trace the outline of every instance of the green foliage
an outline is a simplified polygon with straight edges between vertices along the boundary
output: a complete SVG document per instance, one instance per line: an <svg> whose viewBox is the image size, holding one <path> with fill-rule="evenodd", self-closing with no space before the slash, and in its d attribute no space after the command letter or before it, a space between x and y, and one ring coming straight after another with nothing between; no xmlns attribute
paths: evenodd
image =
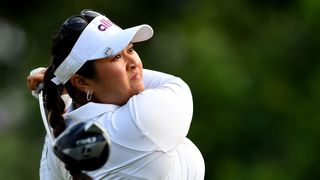
<svg viewBox="0 0 320 180"><path fill-rule="evenodd" d="M51 37L66 17L85 8L99 9L122 27L129 27L136 24L147 23L154 27L155 34L152 40L136 46L146 68L154 69L174 74L183 78L189 85L193 93L194 101L194 117L188 137L199 147L206 161L206 179L225 180L309 180L320 179L320 142L320 75L319 52L320 38L319 34L320 0L302 0L266 1L250 0L222 1L201 0L127 1L61 1L42 2L33 0L28 3L24 2L22 8L8 2L7 6L0 6L0 36L2 40L0 44L0 68L2 85L0 91L0 138L2 145L0 151L0 179L37 179L44 130L42 126L36 100L31 97L26 87L25 79L31 68L48 65Z"/></svg>

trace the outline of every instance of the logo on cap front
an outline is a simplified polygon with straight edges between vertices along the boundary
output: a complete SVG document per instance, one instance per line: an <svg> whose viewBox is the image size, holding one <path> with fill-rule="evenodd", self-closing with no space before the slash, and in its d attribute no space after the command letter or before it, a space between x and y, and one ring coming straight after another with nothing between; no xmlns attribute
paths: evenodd
<svg viewBox="0 0 320 180"><path fill-rule="evenodd" d="M111 27L113 25L112 21L111 21L108 19L102 19L100 20L101 24L98 25L98 29L101 31L104 31Z"/></svg>
<svg viewBox="0 0 320 180"><path fill-rule="evenodd" d="M108 57L112 55L112 52L113 54L112 48L108 47L104 50L104 54Z"/></svg>

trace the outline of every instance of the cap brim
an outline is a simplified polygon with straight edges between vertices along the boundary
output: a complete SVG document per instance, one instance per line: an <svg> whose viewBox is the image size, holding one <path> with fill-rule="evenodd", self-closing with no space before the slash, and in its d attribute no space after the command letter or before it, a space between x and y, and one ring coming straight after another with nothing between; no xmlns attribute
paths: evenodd
<svg viewBox="0 0 320 180"><path fill-rule="evenodd" d="M114 56L124 49L131 41L132 43L145 41L149 39L153 36L153 29L148 25L140 25L134 27L122 30L114 34L110 37L110 36L106 38L108 40L104 42L106 43L101 44L100 48L91 56L89 60L102 59L100 58L110 57ZM105 51L108 50L108 52Z"/></svg>

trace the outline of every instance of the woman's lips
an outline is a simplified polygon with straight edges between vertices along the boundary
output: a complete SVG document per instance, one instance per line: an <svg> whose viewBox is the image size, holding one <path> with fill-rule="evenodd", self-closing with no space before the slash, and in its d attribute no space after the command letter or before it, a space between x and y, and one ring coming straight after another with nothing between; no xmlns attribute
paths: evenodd
<svg viewBox="0 0 320 180"><path fill-rule="evenodd" d="M139 73L135 73L131 76L130 80L133 81L141 79L141 75L140 77Z"/></svg>

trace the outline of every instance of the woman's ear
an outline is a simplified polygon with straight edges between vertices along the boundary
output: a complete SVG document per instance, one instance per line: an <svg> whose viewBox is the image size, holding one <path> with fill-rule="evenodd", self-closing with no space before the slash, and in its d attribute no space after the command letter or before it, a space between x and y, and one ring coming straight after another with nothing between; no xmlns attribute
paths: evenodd
<svg viewBox="0 0 320 180"><path fill-rule="evenodd" d="M89 90L87 89L91 89L90 82L90 80L89 79L77 74L74 74L70 79L70 81L74 87L80 90L81 91L86 93Z"/></svg>

